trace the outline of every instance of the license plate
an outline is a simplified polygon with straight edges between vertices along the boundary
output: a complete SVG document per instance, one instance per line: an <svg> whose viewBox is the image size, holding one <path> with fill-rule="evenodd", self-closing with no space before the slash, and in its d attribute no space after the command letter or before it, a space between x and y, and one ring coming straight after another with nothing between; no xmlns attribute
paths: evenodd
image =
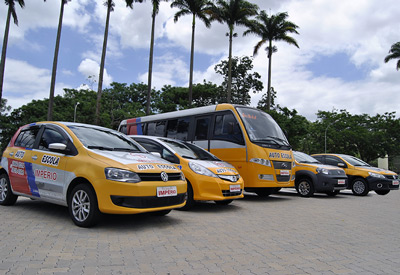
<svg viewBox="0 0 400 275"><path fill-rule="evenodd" d="M241 189L240 185L230 185L230 192L240 192L241 190Z"/></svg>
<svg viewBox="0 0 400 275"><path fill-rule="evenodd" d="M290 171L288 170L280 170L280 175L283 176L289 176L290 175Z"/></svg>
<svg viewBox="0 0 400 275"><path fill-rule="evenodd" d="M173 196L177 196L177 187L175 186L168 186L164 187L157 187L157 197L164 197Z"/></svg>
<svg viewBox="0 0 400 275"><path fill-rule="evenodd" d="M345 180L340 180L339 178L338 183L340 185L345 185Z"/></svg>
<svg viewBox="0 0 400 275"><path fill-rule="evenodd" d="M391 183L394 185L399 185L399 181L397 180L395 180Z"/></svg>

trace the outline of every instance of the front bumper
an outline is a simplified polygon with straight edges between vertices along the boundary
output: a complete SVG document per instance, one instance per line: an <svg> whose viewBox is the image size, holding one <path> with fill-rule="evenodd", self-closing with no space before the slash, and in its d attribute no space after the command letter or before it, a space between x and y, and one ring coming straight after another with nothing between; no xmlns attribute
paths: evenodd
<svg viewBox="0 0 400 275"><path fill-rule="evenodd" d="M372 191L379 190L399 190L399 183L398 185L399 179L385 179L373 177L370 176L366 178L367 182L368 182L369 190L374 190ZM394 183L398 182L397 183L397 184Z"/></svg>
<svg viewBox="0 0 400 275"><path fill-rule="evenodd" d="M243 191L244 187L244 183L242 178L235 182L231 182L220 178L215 178L199 175L197 175L197 178L192 180L188 179L192 185L194 194L193 195L194 200L212 200L216 201L236 199L243 198L244 196ZM239 186L240 190L237 189L231 190L231 187L236 187Z"/></svg>
<svg viewBox="0 0 400 275"><path fill-rule="evenodd" d="M314 186L315 188L315 192L328 192L340 190L343 190L347 188L348 182L347 176L330 175L322 174L317 174L317 181Z"/></svg>

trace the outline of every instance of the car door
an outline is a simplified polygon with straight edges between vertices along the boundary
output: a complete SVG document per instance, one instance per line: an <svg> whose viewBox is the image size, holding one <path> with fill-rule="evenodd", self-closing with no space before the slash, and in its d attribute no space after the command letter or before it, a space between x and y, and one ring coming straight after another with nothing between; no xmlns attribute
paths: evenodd
<svg viewBox="0 0 400 275"><path fill-rule="evenodd" d="M38 191L34 181L32 170L31 154L37 137L40 130L40 125L28 125L20 130L15 139L10 142L10 146L7 150L5 156L7 159L8 173L12 190L17 193L26 194L26 195L39 197Z"/></svg>
<svg viewBox="0 0 400 275"><path fill-rule="evenodd" d="M63 200L63 193L65 186L65 168L68 157L64 153L52 151L48 145L56 143L68 144L68 139L64 132L60 127L53 125L46 125L41 132L38 143L32 151L32 170L37 188L41 198L52 200Z"/></svg>

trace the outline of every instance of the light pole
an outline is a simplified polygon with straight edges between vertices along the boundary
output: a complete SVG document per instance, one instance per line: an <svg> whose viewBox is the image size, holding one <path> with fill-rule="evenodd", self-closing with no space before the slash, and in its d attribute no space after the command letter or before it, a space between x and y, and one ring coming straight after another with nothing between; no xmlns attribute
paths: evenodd
<svg viewBox="0 0 400 275"><path fill-rule="evenodd" d="M77 106L81 103L77 102L75 105L74 112L74 123L76 120L76 116Z"/></svg>
<svg viewBox="0 0 400 275"><path fill-rule="evenodd" d="M329 127L331 125L337 122L339 120L334 120L336 121L333 121L327 125L326 129L325 130L325 152L326 154L327 144L327 130Z"/></svg>

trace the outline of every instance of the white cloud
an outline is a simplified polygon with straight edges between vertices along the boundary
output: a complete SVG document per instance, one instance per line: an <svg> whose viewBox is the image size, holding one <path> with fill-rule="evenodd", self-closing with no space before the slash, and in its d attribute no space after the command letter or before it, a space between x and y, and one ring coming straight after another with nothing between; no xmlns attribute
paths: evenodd
<svg viewBox="0 0 400 275"><path fill-rule="evenodd" d="M98 83L98 81L100 66L96 61L89 59L83 59L78 68L78 70L85 78L89 78L94 82ZM108 74L106 69L104 69L103 80L103 89L105 86L109 86L112 81L112 77Z"/></svg>

